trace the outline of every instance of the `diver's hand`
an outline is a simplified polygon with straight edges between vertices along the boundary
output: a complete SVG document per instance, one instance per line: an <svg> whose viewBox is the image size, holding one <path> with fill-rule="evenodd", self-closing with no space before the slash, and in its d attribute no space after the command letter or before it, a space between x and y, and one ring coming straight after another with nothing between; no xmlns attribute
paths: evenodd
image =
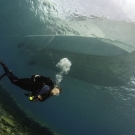
<svg viewBox="0 0 135 135"><path fill-rule="evenodd" d="M42 99L41 95L38 95L39 100L43 100Z"/></svg>

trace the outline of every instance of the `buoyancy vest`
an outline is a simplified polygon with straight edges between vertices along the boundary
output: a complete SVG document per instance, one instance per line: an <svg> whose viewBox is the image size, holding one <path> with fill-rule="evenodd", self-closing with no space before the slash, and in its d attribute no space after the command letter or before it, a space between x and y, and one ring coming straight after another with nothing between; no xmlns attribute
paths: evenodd
<svg viewBox="0 0 135 135"><path fill-rule="evenodd" d="M55 83L50 77L46 77L38 75L33 75L31 78L35 83L37 87L39 87L40 90L44 85L48 85L51 89L53 89L55 85Z"/></svg>

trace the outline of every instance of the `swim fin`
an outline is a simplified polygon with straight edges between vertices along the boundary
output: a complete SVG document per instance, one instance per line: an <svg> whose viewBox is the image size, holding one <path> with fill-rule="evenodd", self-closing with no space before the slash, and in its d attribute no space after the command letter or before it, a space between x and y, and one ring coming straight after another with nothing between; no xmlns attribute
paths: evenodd
<svg viewBox="0 0 135 135"><path fill-rule="evenodd" d="M0 80L7 75L5 72L4 74L0 76Z"/></svg>
<svg viewBox="0 0 135 135"><path fill-rule="evenodd" d="M0 64L2 64L3 63L0 59Z"/></svg>
<svg viewBox="0 0 135 135"><path fill-rule="evenodd" d="M0 59L0 66L1 64L3 68L6 69L7 67ZM7 75L6 72L4 74L0 76L0 80Z"/></svg>

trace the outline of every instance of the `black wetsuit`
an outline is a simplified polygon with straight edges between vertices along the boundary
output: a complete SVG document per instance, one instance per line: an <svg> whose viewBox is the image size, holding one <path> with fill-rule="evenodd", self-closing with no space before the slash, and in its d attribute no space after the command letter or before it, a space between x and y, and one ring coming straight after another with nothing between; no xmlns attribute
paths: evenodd
<svg viewBox="0 0 135 135"><path fill-rule="evenodd" d="M6 75L7 75L11 82L12 83L17 86L25 90L30 91L32 96L38 95L39 92L39 94L41 93L42 100L38 100L41 101L43 101L50 97L51 95L50 91L54 88L54 82L48 77L46 77L38 75L32 75L32 77L30 78L24 78L20 79L11 72L13 71L8 70L7 66L5 64L1 63L2 66L4 70ZM45 85L49 86L44 88L47 89L49 89L44 93L39 90L44 90L44 91L46 90L42 89ZM26 94L24 94L28 96L30 95ZM37 98L36 96L35 98Z"/></svg>

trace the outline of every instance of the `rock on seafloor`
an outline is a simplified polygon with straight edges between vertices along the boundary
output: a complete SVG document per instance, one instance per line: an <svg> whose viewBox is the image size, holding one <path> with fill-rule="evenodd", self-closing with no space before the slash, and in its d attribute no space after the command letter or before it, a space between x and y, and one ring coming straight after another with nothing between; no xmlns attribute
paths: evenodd
<svg viewBox="0 0 135 135"><path fill-rule="evenodd" d="M29 114L23 111L22 108L23 107L20 107L8 91L5 88L4 89L0 83L0 135L58 135L57 133L53 131L45 125L39 122Z"/></svg>

